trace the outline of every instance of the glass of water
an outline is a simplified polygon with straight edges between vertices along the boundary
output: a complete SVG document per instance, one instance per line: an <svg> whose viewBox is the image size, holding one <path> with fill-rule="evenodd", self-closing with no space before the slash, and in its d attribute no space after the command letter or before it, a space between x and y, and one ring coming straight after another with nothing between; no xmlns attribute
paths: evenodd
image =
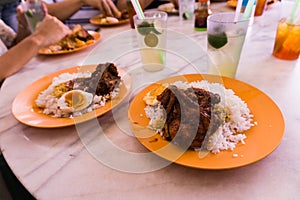
<svg viewBox="0 0 300 200"><path fill-rule="evenodd" d="M34 32L37 25L39 23L43 20L45 16L45 12L43 4L44 3L40 0L28 0L25 2L23 2L22 6L24 10L26 19L30 30L32 32Z"/></svg>
<svg viewBox="0 0 300 200"><path fill-rule="evenodd" d="M142 63L143 63L143 67L146 71L151 72L159 71L163 69L165 65L166 49L166 42L167 30L166 32L167 24L167 13L160 11L149 11L144 13L146 19L139 19L137 15L133 17L136 29L137 38L139 45Z"/></svg>
<svg viewBox="0 0 300 200"><path fill-rule="evenodd" d="M208 45L209 63L208 72L213 74L235 78L236 73L242 50L248 27L249 23L249 19L242 19L242 15L239 16L238 20L234 22L234 13L228 13L219 13L213 14L208 17L207 26L207 35Z"/></svg>
<svg viewBox="0 0 300 200"><path fill-rule="evenodd" d="M194 16L195 6L195 1L193 0L178 0L179 4L179 11L180 19L183 20L193 20Z"/></svg>

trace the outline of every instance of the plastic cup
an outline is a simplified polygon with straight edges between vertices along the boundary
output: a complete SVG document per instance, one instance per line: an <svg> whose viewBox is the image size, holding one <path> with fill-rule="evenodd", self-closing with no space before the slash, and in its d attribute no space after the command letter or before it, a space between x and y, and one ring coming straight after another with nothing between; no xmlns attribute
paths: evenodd
<svg viewBox="0 0 300 200"><path fill-rule="evenodd" d="M45 16L45 12L42 1L38 0L27 0L25 4L23 4L23 8L25 13L26 20L28 24L29 28L31 32L34 32L37 25L39 23L43 20Z"/></svg>
<svg viewBox="0 0 300 200"><path fill-rule="evenodd" d="M194 18L195 5L195 1L193 0L178 0L179 6L179 11L180 19L183 20L193 20Z"/></svg>
<svg viewBox="0 0 300 200"><path fill-rule="evenodd" d="M242 15L240 15L236 23L234 21L234 17L235 13L228 13L219 13L213 14L208 17L207 32L207 40L209 60L208 65L208 73L235 78L236 73L240 58L241 53L246 35L249 23L249 19L245 20L242 19Z"/></svg>
<svg viewBox="0 0 300 200"><path fill-rule="evenodd" d="M264 11L266 6L267 0L257 0L256 2L256 6L254 14L254 16L260 16L262 15Z"/></svg>
<svg viewBox="0 0 300 200"><path fill-rule="evenodd" d="M167 22L167 13L160 11L150 11L144 13L146 19L139 19L137 15L133 17L138 40L143 67L147 71L153 72L155 71L159 71L163 69L165 65L166 49L166 36L167 30L166 32Z"/></svg>
<svg viewBox="0 0 300 200"><path fill-rule="evenodd" d="M135 11L132 3L131 0L126 0L128 14L129 16L130 25L133 30L135 28L134 23L133 16L137 14L136 13ZM142 2L139 2L142 9L144 12L144 10Z"/></svg>
<svg viewBox="0 0 300 200"><path fill-rule="evenodd" d="M287 18L282 18L279 22L277 28L276 36L274 45L273 54L275 57L286 60L294 60L299 58L300 48L300 23L296 24L291 24Z"/></svg>

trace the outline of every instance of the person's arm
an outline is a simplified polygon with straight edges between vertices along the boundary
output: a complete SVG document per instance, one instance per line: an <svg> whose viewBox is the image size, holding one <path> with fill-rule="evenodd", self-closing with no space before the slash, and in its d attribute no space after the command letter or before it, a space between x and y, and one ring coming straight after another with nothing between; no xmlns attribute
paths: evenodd
<svg viewBox="0 0 300 200"><path fill-rule="evenodd" d="M122 15L121 14L120 10L127 9L126 4L126 0L119 0L117 1L117 5L114 4L112 0L65 0L63 1L51 4L46 4L48 11L49 14L54 16L63 21L67 19L77 12L84 5L93 7L100 10L103 15L106 16L113 16L118 18ZM151 0L145 0L148 1L153 1Z"/></svg>
<svg viewBox="0 0 300 200"><path fill-rule="evenodd" d="M63 1L51 4L46 4L48 11L49 14L54 16L63 21L67 19L77 12L81 7L85 5L84 0L65 0ZM95 5L92 6L96 6L96 3Z"/></svg>
<svg viewBox="0 0 300 200"><path fill-rule="evenodd" d="M117 0L117 8L120 10L127 10L127 0ZM154 1L156 0L139 0L140 4L143 9L147 8L147 6L148 6Z"/></svg>
<svg viewBox="0 0 300 200"><path fill-rule="evenodd" d="M30 59L36 55L41 48L50 45L59 41L65 36L72 31L60 21L57 18L47 15L43 21L38 25L36 31L31 35L27 37L19 43L10 49L4 54L0 56L0 81L20 70ZM18 59L15 58L18 57Z"/></svg>
<svg viewBox="0 0 300 200"><path fill-rule="evenodd" d="M27 63L30 59L36 55L38 51L41 47L41 42L38 37L34 35L31 35L22 41L17 45L8 50L5 54L0 56L0 80L2 80L7 77L11 75L21 69L21 67Z"/></svg>

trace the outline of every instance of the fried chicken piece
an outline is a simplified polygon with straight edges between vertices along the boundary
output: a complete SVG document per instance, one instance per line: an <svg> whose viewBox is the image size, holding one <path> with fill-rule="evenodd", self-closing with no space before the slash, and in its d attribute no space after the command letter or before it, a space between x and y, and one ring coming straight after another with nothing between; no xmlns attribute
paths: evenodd
<svg viewBox="0 0 300 200"><path fill-rule="evenodd" d="M220 102L220 96L205 90L197 88L189 88L185 90L180 89L173 85L166 88L158 97L157 95L157 100L160 101L166 112L167 118L163 130L163 134L166 139L175 143L182 147L188 147L192 148L197 147L201 147L206 135L215 132L222 122L220 115L216 112L213 112L213 106Z"/></svg>
<svg viewBox="0 0 300 200"><path fill-rule="evenodd" d="M103 96L108 94L114 90L119 84L121 80L121 78L118 74L117 67L112 63L105 63L103 64L99 64L96 68L96 69L92 74L90 78L88 78L76 79L76 87L87 92L94 93L99 96Z"/></svg>

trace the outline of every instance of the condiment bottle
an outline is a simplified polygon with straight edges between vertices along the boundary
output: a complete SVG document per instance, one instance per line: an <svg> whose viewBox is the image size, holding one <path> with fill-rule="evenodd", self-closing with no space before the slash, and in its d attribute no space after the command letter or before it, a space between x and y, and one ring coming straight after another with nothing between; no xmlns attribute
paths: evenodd
<svg viewBox="0 0 300 200"><path fill-rule="evenodd" d="M130 25L133 30L135 28L134 24L133 17L136 13L133 6L131 1L130 0L126 0L128 15L129 15Z"/></svg>
<svg viewBox="0 0 300 200"><path fill-rule="evenodd" d="M210 4L210 0L198 0L198 2L196 6L195 13L195 24L194 26L196 31L206 31L207 29L207 19L208 17L211 13Z"/></svg>

